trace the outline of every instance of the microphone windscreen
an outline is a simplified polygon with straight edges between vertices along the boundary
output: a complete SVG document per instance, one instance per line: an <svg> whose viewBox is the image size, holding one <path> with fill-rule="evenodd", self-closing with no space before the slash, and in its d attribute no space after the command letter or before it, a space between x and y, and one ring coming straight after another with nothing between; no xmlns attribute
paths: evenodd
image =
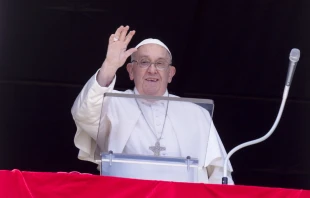
<svg viewBox="0 0 310 198"><path fill-rule="evenodd" d="M300 57L300 50L296 48L293 48L290 53L289 59L294 62L298 62Z"/></svg>

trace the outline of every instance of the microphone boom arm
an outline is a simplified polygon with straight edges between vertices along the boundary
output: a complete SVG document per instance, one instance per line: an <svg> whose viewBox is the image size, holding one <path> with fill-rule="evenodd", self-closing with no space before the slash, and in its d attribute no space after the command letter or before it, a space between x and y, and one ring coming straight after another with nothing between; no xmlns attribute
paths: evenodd
<svg viewBox="0 0 310 198"><path fill-rule="evenodd" d="M286 82L282 99L282 102L276 119L272 127L267 134L266 133L263 137L250 141L246 142L237 146L230 151L227 155L224 162L224 172L222 180L222 184L226 184L228 183L227 172L227 164L230 157L237 151L245 147L259 143L265 140L270 137L276 128L281 118L284 108L289 91L290 87L293 77L296 67L298 60L299 62L300 54L300 50L296 48L293 48L290 53L289 60L290 58L289 70L287 76Z"/></svg>
<svg viewBox="0 0 310 198"><path fill-rule="evenodd" d="M270 137L275 130L281 118L284 108L288 94L290 87L291 86L285 86L284 93L283 92L282 102L276 119L272 127L269 132L262 137L254 140L243 143L237 146L230 151L225 159L224 164L224 175L222 179L222 184L226 184L228 183L227 172L227 164L230 157L237 151L245 147L259 143L265 140Z"/></svg>

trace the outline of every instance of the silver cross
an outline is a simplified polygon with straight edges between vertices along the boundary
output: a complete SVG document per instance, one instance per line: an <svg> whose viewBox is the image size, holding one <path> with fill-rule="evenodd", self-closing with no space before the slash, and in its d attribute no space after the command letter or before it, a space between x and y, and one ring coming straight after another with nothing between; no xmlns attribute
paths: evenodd
<svg viewBox="0 0 310 198"><path fill-rule="evenodd" d="M156 141L155 146L150 146L149 149L154 152L154 156L160 156L160 151L165 151L166 149L166 147L162 147L160 146L160 142L158 141Z"/></svg>

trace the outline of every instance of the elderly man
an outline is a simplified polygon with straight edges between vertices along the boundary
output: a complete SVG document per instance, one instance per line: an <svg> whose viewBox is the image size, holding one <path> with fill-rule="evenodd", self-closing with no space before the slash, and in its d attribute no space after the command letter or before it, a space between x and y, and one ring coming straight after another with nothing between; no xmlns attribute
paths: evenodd
<svg viewBox="0 0 310 198"><path fill-rule="evenodd" d="M135 84L134 90L128 90L123 93L158 96L178 97L168 93L167 86L172 80L176 72L175 67L171 66L172 54L166 45L157 39L146 39L133 48L127 50L127 47L135 33L135 30L128 33L129 27L120 26L110 37L106 57L100 69L88 81L77 98L72 108L72 114L77 127L77 131L74 140L76 147L80 149L78 159L95 162L93 158L97 141L103 142L105 151L112 150L117 153L182 157L191 156L199 159L201 166L199 173L199 181L206 183L216 183L220 184L223 173L223 164L226 154L225 150L208 111L193 105L175 103L153 104L143 103L137 100L135 102L122 100L115 98L108 100L103 100L103 94L107 92L121 93L114 89L116 78L116 71L123 66L128 57L131 56L131 62L127 64L127 70L130 78ZM229 184L233 184L231 177L232 169L230 163L228 169ZM164 148L161 152L154 152L154 145ZM97 140L98 131L104 135L100 136L101 140ZM106 111L102 113L102 107L106 107Z"/></svg>

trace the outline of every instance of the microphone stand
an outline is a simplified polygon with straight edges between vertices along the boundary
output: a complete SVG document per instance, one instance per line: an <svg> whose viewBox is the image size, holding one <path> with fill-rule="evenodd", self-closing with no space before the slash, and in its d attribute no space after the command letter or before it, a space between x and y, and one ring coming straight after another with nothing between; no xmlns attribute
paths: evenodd
<svg viewBox="0 0 310 198"><path fill-rule="evenodd" d="M227 166L229 158L237 151L245 147L259 143L265 140L270 137L275 130L281 118L285 106L286 100L289 92L291 81L292 83L292 79L296 66L296 65L299 59L300 53L298 49L293 49L291 52L290 56L290 60L289 71L287 77L286 85L285 86L281 104L278 114L274 123L269 132L262 137L254 140L243 143L237 146L230 151L227 155L224 162L224 173L222 179L222 184L228 184L227 170Z"/></svg>

